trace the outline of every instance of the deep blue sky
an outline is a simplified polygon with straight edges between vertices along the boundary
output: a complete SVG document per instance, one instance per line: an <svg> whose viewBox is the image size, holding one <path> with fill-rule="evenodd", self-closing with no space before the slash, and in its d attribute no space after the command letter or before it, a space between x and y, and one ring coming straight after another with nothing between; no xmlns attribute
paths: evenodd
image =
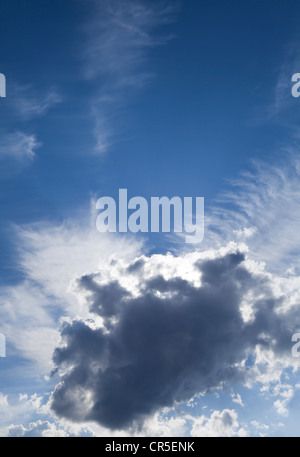
<svg viewBox="0 0 300 457"><path fill-rule="evenodd" d="M83 62L84 24L91 20L93 7L92 2L62 1L11 1L1 3L1 71L7 76L7 100L1 100L1 129L8 131L27 129L31 133L37 133L42 145L34 162L19 173L9 161L2 165L1 219L4 227L10 222L22 223L47 218L59 219L69 216L93 194L115 196L119 187L127 187L131 195L141 195L147 198L153 195L205 196L207 205L224 187L224 180L232 177L247 164L249 157L271 157L286 133L278 124L265 121L268 106L272 104L279 70L286 53L286 48L298 33L299 7L296 1L289 0L288 8L283 1L263 2L259 1L226 3L222 1L181 2L176 20L158 29L160 34L172 37L166 44L146 50L145 71L153 74L152 80L142 90L132 94L122 105L113 111L114 137L109 153L102 156L92 155L94 126L90 116L89 106L101 83L101 78L91 82L84 79ZM59 104L44 117L28 121L22 120L7 108L15 85L28 86L38 95L53 87L63 98L63 103Z"/></svg>
<svg viewBox="0 0 300 457"><path fill-rule="evenodd" d="M87 84L83 77L82 63L83 23L91 17L91 2L60 1L22 2L1 2L1 16L6 18L0 30L1 48L1 70L7 77L7 100L1 100L2 128L9 130L27 128L34 133L38 132L38 138L43 144L34 163L23 171L4 181L5 196L1 203L2 217L20 222L47 216L62 217L75 206L84 203L90 192L112 194L120 187L126 187L135 195L204 195L209 202L224 186L224 178L231 178L246 164L249 157L269 157L282 141L276 124L261 121L262 114L272 103L279 70L286 53L286 47L297 32L298 11L297 2L289 1L289 8L282 1L266 2L247 2L182 2L176 21L165 26L162 33L174 36L167 44L150 49L145 67L150 73L154 73L153 80L141 91L133 95L115 116L117 138L108 154L101 157L91 156L93 144L92 132L93 126L89 117L89 103L93 96L93 84ZM47 118L37 119L32 122L21 121L6 109L13 90L13 83L32 86L37 93L53 86L63 97L64 101L47 114ZM2 179L7 175L2 167Z"/></svg>
<svg viewBox="0 0 300 457"><path fill-rule="evenodd" d="M299 137L297 127L300 121L300 100L292 98L290 81L293 73L300 70L299 45L300 6L298 0L202 1L186 0L163 3L157 0L136 2L155 12L152 18L136 25L138 34L118 35L115 28L109 29L108 1L55 0L2 0L0 4L0 72L6 75L8 95L0 100L0 284L4 287L18 285L28 272L21 271L16 261L18 249L23 247L15 237L14 227L34 223L59 226L69 219L78 220L81 227L90 225L89 205L91 200L105 195L117 197L119 188L127 188L129 197L139 195L149 199L153 196L203 196L208 213L242 170L249 170L252 159L260 159L271 167L282 163L281 150L295 147ZM173 247L164 237L148 235L151 251L164 253ZM102 151L96 149L97 137L103 135L105 146ZM9 366L17 363L18 354L14 353L15 359L6 361ZM19 141L27 141L32 154ZM169 9L159 16L163 4ZM130 40L127 48L121 40ZM39 392L44 389L39 385L34 390ZM28 387L24 379L24 391Z"/></svg>

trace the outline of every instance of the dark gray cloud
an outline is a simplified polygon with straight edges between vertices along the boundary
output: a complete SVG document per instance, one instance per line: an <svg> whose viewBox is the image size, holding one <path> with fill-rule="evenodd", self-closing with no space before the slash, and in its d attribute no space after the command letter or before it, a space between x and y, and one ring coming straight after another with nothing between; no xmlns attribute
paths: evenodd
<svg viewBox="0 0 300 457"><path fill-rule="evenodd" d="M171 406L176 402L184 401L201 392L207 392L223 383L243 381L250 369L240 364L258 344L269 346L279 353L290 350L291 329L295 323L290 315L280 316L274 310L283 300L274 297L265 275L253 275L245 266L243 254L235 253L207 261L198 261L195 265L201 277L201 286L197 287L192 283L178 276L168 280L159 274L141 282L139 295L135 298L115 280L101 287L93 275L82 277L78 285L89 292L90 310L103 318L106 328L94 328L87 322L77 320L63 325L61 332L65 346L56 348L54 355L56 370L63 369L60 382L53 393L52 408L57 415L76 421L94 421L112 429L119 429L143 422L146 416L163 407ZM250 293L256 298L253 302L255 317L251 322L244 322L240 310L241 301ZM129 278L135 271L131 265L127 273Z"/></svg>
<svg viewBox="0 0 300 457"><path fill-rule="evenodd" d="M120 286L117 280L111 282L107 285L99 286L95 281L92 275L84 275L80 281L80 286L87 291L91 292L91 302L90 311L98 314L103 317L112 317L118 314L120 306L122 303L123 299L129 295L126 289Z"/></svg>

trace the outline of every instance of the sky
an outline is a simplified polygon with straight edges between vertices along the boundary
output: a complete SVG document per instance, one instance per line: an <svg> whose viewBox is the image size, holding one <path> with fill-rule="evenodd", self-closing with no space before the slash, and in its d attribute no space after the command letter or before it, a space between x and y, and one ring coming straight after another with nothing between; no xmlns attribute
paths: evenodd
<svg viewBox="0 0 300 457"><path fill-rule="evenodd" d="M0 97L0 334L5 337L6 357L0 357L0 436L192 436L299 436L300 365L293 335L300 331L300 133L300 99L292 95L292 76L300 71L300 8L298 0L231 1L191 0L0 0L0 73L5 74L6 97ZM140 232L98 232L99 198L110 197L118 204L119 189L127 189L128 198L143 197L149 204L154 197L204 197L204 237L200 243L187 243L184 233L166 232Z"/></svg>

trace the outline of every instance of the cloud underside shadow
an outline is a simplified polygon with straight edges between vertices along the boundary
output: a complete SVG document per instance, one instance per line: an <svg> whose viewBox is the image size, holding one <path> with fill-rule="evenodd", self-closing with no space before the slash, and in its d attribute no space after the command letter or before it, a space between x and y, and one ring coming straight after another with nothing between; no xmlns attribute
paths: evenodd
<svg viewBox="0 0 300 457"><path fill-rule="evenodd" d="M57 385L52 398L52 409L59 416L75 421L94 421L111 429L120 429L136 424L142 424L146 417L164 407L172 407L177 402L187 401L197 394L208 392L229 382L245 382L251 370L244 362L257 345L270 349L279 355L290 350L291 329L296 321L291 312L281 316L275 311L284 299L273 296L267 276L252 274L246 265L244 253L235 252L209 260L195 260L193 266L201 281L200 286L179 276L167 279L160 274L144 279L143 272L145 266L142 262L138 268L128 267L124 274L129 281L133 275L138 282L138 293L134 294L115 279L105 284L100 284L98 274L82 276L78 282L79 289L87 293L90 310L94 315L102 318L103 326L99 327L90 322L77 319L64 323L61 332L63 345L55 349L54 358L56 369L61 375L61 382ZM251 295L257 298L252 301L253 319L245 321L241 312L241 303ZM152 262L150 257L144 262Z"/></svg>

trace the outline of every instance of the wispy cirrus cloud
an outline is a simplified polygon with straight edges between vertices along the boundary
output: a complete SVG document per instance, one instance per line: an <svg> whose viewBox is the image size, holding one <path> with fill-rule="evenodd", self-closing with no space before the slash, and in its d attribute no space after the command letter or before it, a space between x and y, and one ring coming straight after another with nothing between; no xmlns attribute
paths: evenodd
<svg viewBox="0 0 300 457"><path fill-rule="evenodd" d="M1 131L0 148L0 158L5 159L12 159L16 161L20 164L28 163L35 158L37 149L43 144L37 138L36 134L28 133L28 123L36 118L46 115L49 109L62 101L62 99L55 90L50 90L44 95L38 95L34 89L28 85L26 86L13 83L10 86L10 94L8 98L7 107L10 111L8 119L12 126L10 130L15 130L10 132L8 129Z"/></svg>
<svg viewBox="0 0 300 457"><path fill-rule="evenodd" d="M86 314L79 299L74 304L74 295L71 285L75 278L82 275L91 273L102 265L109 264L113 257L133 259L140 251L142 243L136 242L129 243L124 239L114 239L109 234L101 236L93 226L84 228L75 221L69 221L61 226L43 223L11 228L14 235L14 243L18 252L18 256L16 260L17 268L23 273L25 280L11 287L3 287L0 291L0 296L2 305L0 310L1 330L6 336L7 342L10 346L10 352L26 359L34 371L38 367L39 372L50 373L52 364L52 354L59 338L58 325L59 318L63 315L73 316ZM25 328L23 324L25 319L27 323ZM45 344L39 344L42 339Z"/></svg>
<svg viewBox="0 0 300 457"><path fill-rule="evenodd" d="M28 121L37 117L43 116L53 107L62 101L62 98L55 89L51 89L46 92L46 94L37 94L37 92L34 88L29 85L11 84L10 91L9 104L20 119Z"/></svg>
<svg viewBox="0 0 300 457"><path fill-rule="evenodd" d="M174 19L174 14L178 9L174 3L169 5L159 2L152 5L148 3L131 0L125 3L119 0L95 2L95 17L86 28L87 40L85 47L86 77L92 79L107 75L111 78L114 85L118 87L135 85L138 80L143 81L145 73L143 65L147 62L147 50L155 46L164 44L171 37L163 35L158 36L151 33L160 26L168 23Z"/></svg>
<svg viewBox="0 0 300 457"><path fill-rule="evenodd" d="M234 240L239 242L244 241L249 245L252 257L258 260L266 262L271 271L284 272L289 275L294 274L299 274L300 268L299 258L300 246L300 160L296 148L277 153L273 165L265 162L256 160L252 162L250 170L240 173L239 177L229 182L229 187L206 211L206 224L204 241L202 245L209 246L221 245L226 241Z"/></svg>
<svg viewBox="0 0 300 457"><path fill-rule="evenodd" d="M35 156L37 150L41 145L34 134L27 134L20 131L15 131L17 132L2 135L0 142L0 158L7 158L14 159L20 162L24 162L33 160Z"/></svg>
<svg viewBox="0 0 300 457"><path fill-rule="evenodd" d="M113 126L120 108L127 104L136 92L150 82L153 77L153 72L149 72L147 63L150 50L154 47L165 43L170 39L169 35L163 34L154 36L153 31L172 21L178 8L176 3L158 3L152 4L131 0L125 3L118 0L94 2L95 14L90 23L85 27L86 43L83 49L83 58L85 66L85 75L88 80L95 81L97 88L92 104L92 112L95 122L96 152L103 153L108 150L115 132Z"/></svg>
<svg viewBox="0 0 300 457"><path fill-rule="evenodd" d="M282 49L283 53L283 58L282 62L277 69L277 77L274 82L274 86L272 89L270 94L271 100L269 105L262 109L263 116L260 121L265 122L274 121L285 127L297 137L298 124L299 120L297 112L293 110L297 105L297 101L292 95L291 91L294 84L292 81L293 74L300 72L299 35L297 38L290 42Z"/></svg>

